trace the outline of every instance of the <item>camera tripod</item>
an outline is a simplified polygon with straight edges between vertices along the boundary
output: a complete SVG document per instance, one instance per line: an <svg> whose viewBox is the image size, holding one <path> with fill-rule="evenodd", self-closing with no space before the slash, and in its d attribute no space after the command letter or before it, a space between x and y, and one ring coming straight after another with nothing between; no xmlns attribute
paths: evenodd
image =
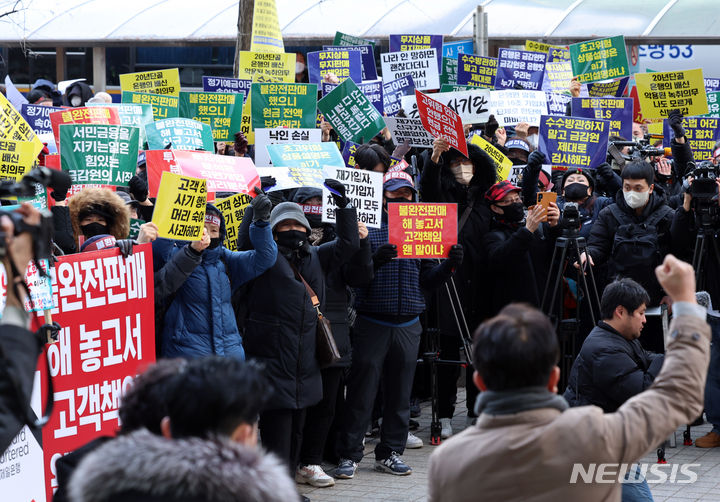
<svg viewBox="0 0 720 502"><path fill-rule="evenodd" d="M706 277L705 270L705 266L707 262L708 255L712 249L717 263L720 264L720 249L716 235L717 230L711 226L702 224L698 231L694 248L692 265L695 271L697 290L702 292L705 288Z"/></svg>
<svg viewBox="0 0 720 502"><path fill-rule="evenodd" d="M564 388L567 383L577 350L577 337L580 326L580 313L583 303L583 299L587 299L593 326L599 317L599 299L593 271L588 259L585 265L588 271L588 276L584 273L582 265L578 270L576 280L578 288L577 295L577 304L574 318L565 318L566 313L563 301L563 288L560 287L564 272L568 264L576 263L581 264L580 257L583 252L589 257L586 239L578 235L578 228L565 228L561 237L557 238L552 255L551 264L542 299L541 310L549 316L555 325L560 343L561 353L560 367L562 380L560 388ZM548 295L551 282L553 286L552 293Z"/></svg>

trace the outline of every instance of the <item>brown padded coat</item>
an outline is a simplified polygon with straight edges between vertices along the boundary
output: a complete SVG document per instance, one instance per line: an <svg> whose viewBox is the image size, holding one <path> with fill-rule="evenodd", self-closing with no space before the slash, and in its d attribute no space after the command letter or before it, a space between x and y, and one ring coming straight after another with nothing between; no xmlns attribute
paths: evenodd
<svg viewBox="0 0 720 502"><path fill-rule="evenodd" d="M92 205L101 207L103 211L111 215L114 221L108 223L109 234L113 236L118 240L127 238L130 228L130 215L129 210L121 197L109 189L103 188L86 188L71 197L68 201L68 207L72 223L75 241L77 242L78 236L83 234L80 230L79 214L86 208Z"/></svg>
<svg viewBox="0 0 720 502"><path fill-rule="evenodd" d="M671 325L663 367L650 388L625 402L616 412L605 414L601 408L593 406L574 407L562 412L553 408L536 409L509 415L495 415L481 414L476 425L449 439L431 455L429 465L429 501L473 502L478 501L553 501L606 501L619 502L621 498L621 483L586 483L578 475L576 484L569 483L574 464L582 464L583 472L587 472L591 463L633 463L667 439L680 425L692 422L703 409L704 385L709 362L710 346L710 328L707 323L695 317L686 315L675 318ZM605 480L614 478L606 473ZM678 476L678 480L689 478Z"/></svg>

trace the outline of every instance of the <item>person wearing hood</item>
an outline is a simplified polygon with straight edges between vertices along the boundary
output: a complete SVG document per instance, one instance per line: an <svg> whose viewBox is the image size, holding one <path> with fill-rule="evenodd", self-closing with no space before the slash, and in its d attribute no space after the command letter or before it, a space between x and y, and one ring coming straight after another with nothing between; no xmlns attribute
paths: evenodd
<svg viewBox="0 0 720 502"><path fill-rule="evenodd" d="M308 240L312 229L300 205L293 202L283 202L274 207L270 216L270 228L278 249L277 262L248 286L241 308L245 352L249 358L264 363L267 375L273 383L274 391L259 423L263 446L286 462L290 473L296 475L307 408L318 403L323 398L323 385L316 355L316 339L318 315L312 296L317 298L319 311L324 314L328 298L326 277L334 270L340 269L360 249L356 211L345 195L345 187L339 181L327 179L324 184L330 189L336 206L336 239L318 246L311 246ZM251 207L245 214L243 224L239 231L239 242L245 242L246 219L255 215Z"/></svg>
<svg viewBox="0 0 720 502"><path fill-rule="evenodd" d="M192 359L214 354L244 359L245 353L231 303L232 293L245 283L259 276L276 263L277 249L268 223L271 204L265 193L258 193L251 202L254 212L249 231L254 250L233 252L223 247L226 231L223 215L214 205L207 203L204 230L201 240L188 243L173 242L166 239L158 239L152 246L156 258L155 271L159 270L177 254L182 252L186 258L187 273L194 267L185 280L174 292L168 290L166 302L169 306L165 314L160 354L164 357L181 357Z"/></svg>
<svg viewBox="0 0 720 502"><path fill-rule="evenodd" d="M309 187L299 187L294 195L292 201L300 205L307 220L311 228L311 233L308 240L311 245L317 246L334 240L336 236L334 224L322 222L322 190L317 188Z"/></svg>
<svg viewBox="0 0 720 502"><path fill-rule="evenodd" d="M468 327L473 328L486 318L489 292L483 280L487 273L487 257L482 243L490 228L492 213L484 198L485 192L496 182L497 174L494 162L483 150L473 144L467 144L469 158L451 148L445 138L436 138L431 155L426 162L419 186L423 202L458 203L458 239L467 257L455 273L454 280ZM439 344L440 358L448 360L460 360L460 333L457 322L450 307L450 300L446 288L440 288L433 297L428 312L429 316L437 313L438 318L431 321L438 325L440 330ZM451 419L454 414L459 366L441 365L438 368L439 416L442 427L441 437L444 439L452 435ZM473 371L467 371L468 403L473 403L477 391L470 378ZM470 421L476 417L471 404L467 413Z"/></svg>
<svg viewBox="0 0 720 502"><path fill-rule="evenodd" d="M64 106L68 106L76 108L85 106L88 100L94 96L93 91L87 83L83 81L77 81L67 87L62 98Z"/></svg>

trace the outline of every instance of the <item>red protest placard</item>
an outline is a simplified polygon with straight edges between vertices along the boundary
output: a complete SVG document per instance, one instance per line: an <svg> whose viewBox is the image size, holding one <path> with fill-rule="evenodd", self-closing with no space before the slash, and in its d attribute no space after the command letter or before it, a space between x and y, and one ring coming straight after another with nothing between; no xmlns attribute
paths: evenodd
<svg viewBox="0 0 720 502"><path fill-rule="evenodd" d="M447 258L451 246L457 244L457 204L441 203L389 203L388 207L389 243L397 246L398 258Z"/></svg>
<svg viewBox="0 0 720 502"><path fill-rule="evenodd" d="M55 404L49 421L42 429L42 465L39 472L34 472L37 463L30 464L24 473L36 481L44 479L46 501L50 502L57 483L55 463L58 458L100 436L113 435L119 428L118 410L121 397L132 382L133 378L155 360L154 295L152 249L150 243L134 247L133 254L123 260L117 248L100 251L61 256L55 265L55 280L52 287L56 308L52 310L53 318L62 327L57 343L46 345L50 375L53 380ZM39 366L40 378L35 387L40 387L42 403L47 399L47 368L42 358ZM10 496L9 500L29 500L23 496Z"/></svg>
<svg viewBox="0 0 720 502"><path fill-rule="evenodd" d="M214 200L216 192L224 192L245 193L254 197L253 187L261 187L260 179L254 164L251 159L242 157L234 157L194 151L178 150L148 150L146 154L146 160L149 190L149 197L156 197L159 188L162 172L167 171L188 176L207 180L208 201Z"/></svg>
<svg viewBox="0 0 720 502"><path fill-rule="evenodd" d="M121 123L117 109L112 107L95 106L93 107L86 107L72 108L60 111L50 113L50 117L51 125L56 144L59 152L61 147L60 140L59 126L65 124L70 124L74 123L79 124L101 124L120 125Z"/></svg>
<svg viewBox="0 0 720 502"><path fill-rule="evenodd" d="M450 145L467 157L468 155L467 146L462 121L459 115L449 107L433 99L416 89L415 92L419 115L423 125L426 130L435 137L445 137Z"/></svg>
<svg viewBox="0 0 720 502"><path fill-rule="evenodd" d="M67 201L75 194L86 188L106 188L114 192L116 191L117 187L110 185L86 184L74 184L69 188L66 199ZM60 154L54 154L45 156L45 167L61 171ZM48 207L52 207L56 205L56 200L49 195L53 192L53 189L48 186L47 191L48 195L47 202Z"/></svg>

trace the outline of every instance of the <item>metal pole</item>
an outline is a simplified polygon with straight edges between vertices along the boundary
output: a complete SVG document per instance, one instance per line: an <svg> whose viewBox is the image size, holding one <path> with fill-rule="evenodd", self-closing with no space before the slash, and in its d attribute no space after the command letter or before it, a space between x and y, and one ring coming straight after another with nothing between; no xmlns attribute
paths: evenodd
<svg viewBox="0 0 720 502"><path fill-rule="evenodd" d="M255 0L239 0L238 5L238 15L237 30L236 47L234 63L233 76L238 78L239 74L239 59L240 51L250 51L251 43Z"/></svg>
<svg viewBox="0 0 720 502"><path fill-rule="evenodd" d="M487 56L489 48L488 39L488 28L487 15L482 6L478 5L476 8L473 18L473 26L475 54L482 56Z"/></svg>
<svg viewBox="0 0 720 502"><path fill-rule="evenodd" d="M106 54L105 47L93 47L93 89L95 93L106 90Z"/></svg>

